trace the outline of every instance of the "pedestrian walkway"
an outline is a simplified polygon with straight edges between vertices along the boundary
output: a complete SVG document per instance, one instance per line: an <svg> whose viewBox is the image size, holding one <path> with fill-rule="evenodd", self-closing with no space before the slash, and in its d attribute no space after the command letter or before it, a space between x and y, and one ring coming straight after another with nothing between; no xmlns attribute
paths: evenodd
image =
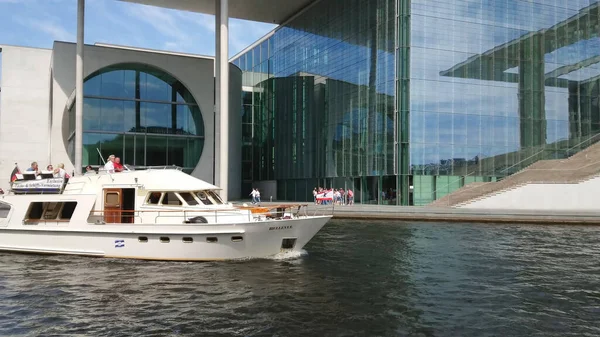
<svg viewBox="0 0 600 337"><path fill-rule="evenodd" d="M587 212L516 210L505 210L499 209L491 210L441 207L393 206L356 204L349 206L334 205L333 210L334 219L397 220L427 222L462 222L495 223L536 224L587 224L600 225L600 212L592 210ZM308 204L308 214L325 213L328 209L331 210L332 206L322 206L307 202L279 201L281 202L263 202L261 206L266 207L279 204L293 203ZM241 203L246 201L236 202Z"/></svg>

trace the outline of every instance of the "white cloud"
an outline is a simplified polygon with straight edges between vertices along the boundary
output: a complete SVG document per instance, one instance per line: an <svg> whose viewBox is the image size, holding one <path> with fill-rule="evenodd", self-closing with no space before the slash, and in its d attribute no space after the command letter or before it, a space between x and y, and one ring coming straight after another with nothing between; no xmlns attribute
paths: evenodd
<svg viewBox="0 0 600 337"><path fill-rule="evenodd" d="M34 18L14 17L13 20L20 25L32 28L49 36L54 40L67 41L75 41L75 35L71 32L67 31L63 26L54 19L45 19L39 20Z"/></svg>
<svg viewBox="0 0 600 337"><path fill-rule="evenodd" d="M207 55L215 55L215 16L206 14L175 10L121 1L95 0L86 0L85 43L92 44L98 42L155 49L159 49ZM76 35L76 0L0 0L0 13L11 13L4 21L0 21L0 30L10 34L5 35L3 42L36 46L50 47L53 40L75 41ZM254 42L276 26L264 23L229 19L229 55L234 55ZM15 25L23 29L14 29Z"/></svg>
<svg viewBox="0 0 600 337"><path fill-rule="evenodd" d="M211 15L166 9L157 7L136 4L128 7L125 15L148 26L163 38L160 47L170 50L215 55L215 17ZM255 22L230 19L229 26L230 56L245 48L275 27L274 25Z"/></svg>

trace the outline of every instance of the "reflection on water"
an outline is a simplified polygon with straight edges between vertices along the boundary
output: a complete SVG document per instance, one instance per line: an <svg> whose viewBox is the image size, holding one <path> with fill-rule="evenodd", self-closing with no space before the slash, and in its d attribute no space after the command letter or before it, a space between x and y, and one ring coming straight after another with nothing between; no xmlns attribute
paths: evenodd
<svg viewBox="0 0 600 337"><path fill-rule="evenodd" d="M600 227L583 227L435 224L414 224L383 222L331 221L306 248L308 253L274 259L223 263L177 263L11 254L0 254L0 335L74 335L109 336L153 335L162 336L192 335L283 336L531 336L600 336Z"/></svg>

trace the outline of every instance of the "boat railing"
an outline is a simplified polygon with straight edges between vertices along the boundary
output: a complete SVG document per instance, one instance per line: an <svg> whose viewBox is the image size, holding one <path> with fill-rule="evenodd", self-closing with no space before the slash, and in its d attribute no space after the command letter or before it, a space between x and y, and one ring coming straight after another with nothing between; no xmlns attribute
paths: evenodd
<svg viewBox="0 0 600 337"><path fill-rule="evenodd" d="M312 205L310 206L314 207L312 211L312 216L329 216L329 215L333 216L335 211L335 203L330 203L332 204L324 205ZM308 205L307 207L307 212L308 210Z"/></svg>
<svg viewBox="0 0 600 337"><path fill-rule="evenodd" d="M263 207L258 206L254 207L244 207L242 206L231 209L184 210L105 210L91 211L88 220L93 223L99 224L112 223L134 223L138 224L147 223L157 224L176 223L196 225L204 223L209 224L220 223L239 221L243 219L249 222L256 221L260 219L279 219L306 218L310 216L322 216L333 215L334 205L322 206L318 207L313 210L309 208L307 204L284 204L282 205L274 205ZM245 213L240 213L239 210L250 210Z"/></svg>
<svg viewBox="0 0 600 337"><path fill-rule="evenodd" d="M276 212L288 209L294 214L294 218L314 216L326 216L333 215L335 208L335 204L326 205L298 204L271 204L263 206L251 206L239 207L245 209L250 209L253 213L268 212Z"/></svg>
<svg viewBox="0 0 600 337"><path fill-rule="evenodd" d="M172 170L183 171L183 168L178 166L173 165L155 166L141 166L127 165L127 168L132 171L141 170Z"/></svg>
<svg viewBox="0 0 600 337"><path fill-rule="evenodd" d="M214 219L214 222L209 224L223 223L223 219L232 220L232 222L239 221L243 216L247 222L253 221L250 213L244 215L235 209L214 209L212 210L190 210L180 211L174 210L154 211L157 213L154 219L154 224L159 224L164 222L158 220L170 219L174 219L174 221L180 221L184 224L192 224L196 225L205 223L208 224L209 219Z"/></svg>
<svg viewBox="0 0 600 337"><path fill-rule="evenodd" d="M116 223L143 223L143 219L140 211L124 210L108 210L106 211L91 211L88 220L95 224Z"/></svg>
<svg viewBox="0 0 600 337"><path fill-rule="evenodd" d="M235 221L239 221L242 216L246 217L246 221L253 221L250 212L246 215L235 209L214 209L210 210L115 210L91 211L88 220L93 223L101 224L110 223L133 223L140 224L144 223L159 224L168 223L170 219L173 223L181 222L181 225L192 224L198 224L207 223L208 219L215 221L210 224L222 222L218 220L225 218L231 219L235 218Z"/></svg>

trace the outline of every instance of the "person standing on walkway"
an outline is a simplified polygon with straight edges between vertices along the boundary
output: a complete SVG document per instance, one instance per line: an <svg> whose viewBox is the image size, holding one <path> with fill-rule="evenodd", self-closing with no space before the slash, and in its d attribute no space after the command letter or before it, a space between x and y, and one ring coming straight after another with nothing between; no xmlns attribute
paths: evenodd
<svg viewBox="0 0 600 337"><path fill-rule="evenodd" d="M260 198L260 193L258 189L259 188L255 189L255 195L256 203L260 206L261 201Z"/></svg>
<svg viewBox="0 0 600 337"><path fill-rule="evenodd" d="M252 204L256 204L256 190L254 187L252 191L249 195L252 197Z"/></svg>

